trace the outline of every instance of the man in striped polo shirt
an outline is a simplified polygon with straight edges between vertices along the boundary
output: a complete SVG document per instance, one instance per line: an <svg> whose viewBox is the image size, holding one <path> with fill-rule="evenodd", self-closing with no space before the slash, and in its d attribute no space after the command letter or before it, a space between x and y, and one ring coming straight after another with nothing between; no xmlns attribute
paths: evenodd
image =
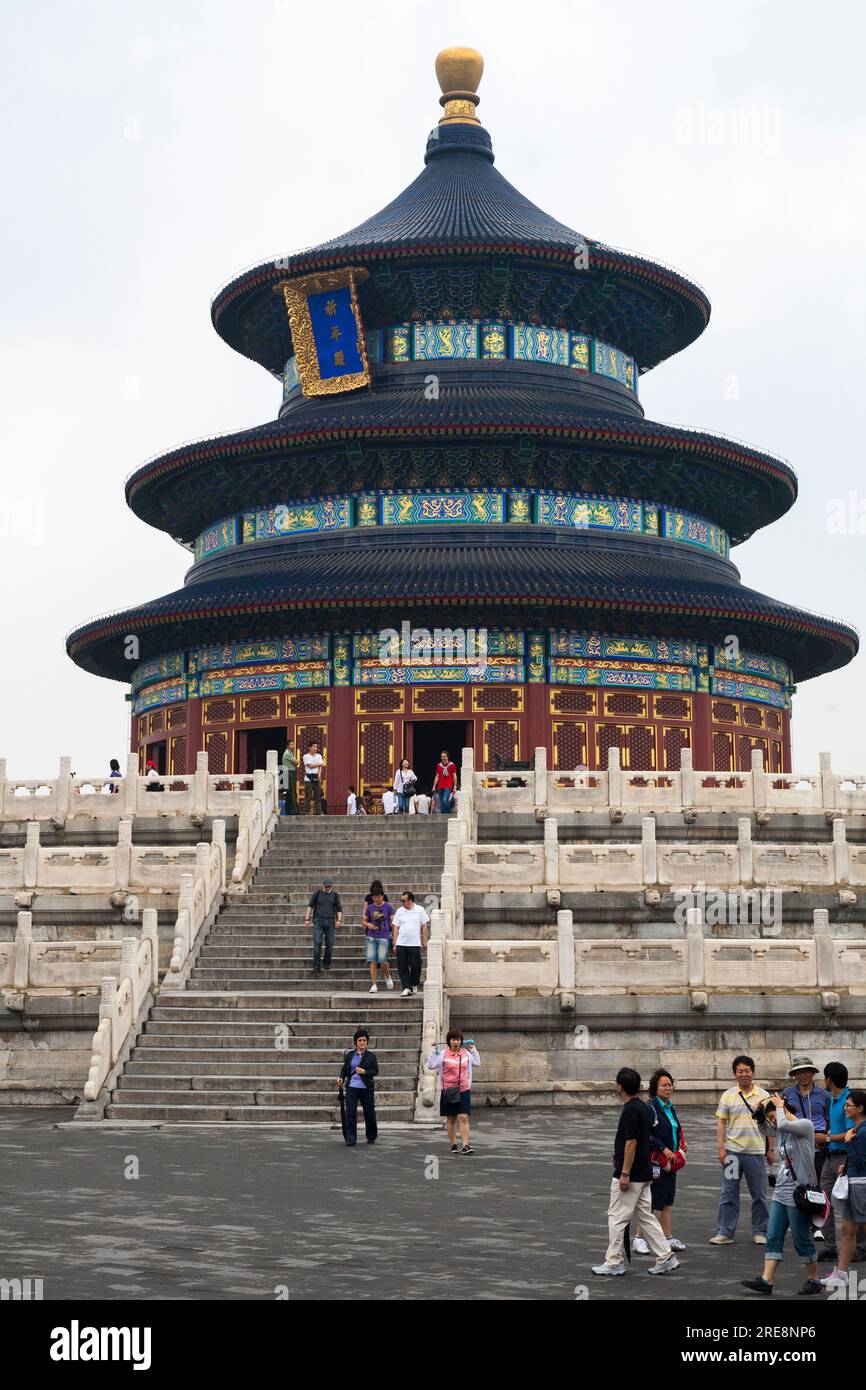
<svg viewBox="0 0 866 1390"><path fill-rule="evenodd" d="M763 1121L763 1104L770 1094L754 1082L755 1065L752 1058L742 1054L734 1059L732 1068L736 1084L723 1094L716 1109L718 1157L722 1168L722 1174L717 1233L709 1240L712 1245L726 1245L732 1243L739 1217L741 1177L745 1175L752 1203L751 1212L752 1237L755 1244L765 1245L769 1213L768 1166L774 1159L774 1136Z"/></svg>

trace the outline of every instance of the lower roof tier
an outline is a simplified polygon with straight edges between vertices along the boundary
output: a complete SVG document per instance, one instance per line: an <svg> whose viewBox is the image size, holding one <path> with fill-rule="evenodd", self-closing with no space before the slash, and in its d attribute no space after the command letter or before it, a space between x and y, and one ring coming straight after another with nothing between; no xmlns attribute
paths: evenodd
<svg viewBox="0 0 866 1390"><path fill-rule="evenodd" d="M656 423L631 415L588 411L566 368L541 368L547 383L467 384L459 370L446 363L437 369L438 398L426 398L421 375L383 390L304 400L276 420L249 430L185 445L140 467L127 481L126 500L137 516L189 545L209 526L226 515L268 505L280 495L298 498L379 489L524 486L640 497L705 516L726 531L734 545L787 512L797 496L795 472L782 460L720 436Z"/></svg>
<svg viewBox="0 0 866 1390"><path fill-rule="evenodd" d="M648 538L562 533L514 526L483 528L441 528L432 538L427 529L409 527L393 534L350 532L275 542L258 550L254 566L241 550L213 557L189 586L132 609L96 619L68 635L67 652L82 669L128 683L131 674L129 637L135 637L135 658L142 661L174 649L272 636L274 631L339 630L360 621L370 628L399 627L404 617L419 622L426 613L435 623L596 627L611 632L658 634L721 643L734 636L742 647L778 657L790 664L795 682L845 666L859 650L856 630L834 620L797 609L740 585L735 567L721 559Z"/></svg>

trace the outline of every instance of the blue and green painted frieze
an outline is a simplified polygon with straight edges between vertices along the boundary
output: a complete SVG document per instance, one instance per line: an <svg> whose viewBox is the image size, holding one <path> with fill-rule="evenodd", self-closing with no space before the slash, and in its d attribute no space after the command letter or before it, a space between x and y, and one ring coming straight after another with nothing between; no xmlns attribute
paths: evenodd
<svg viewBox="0 0 866 1390"><path fill-rule="evenodd" d="M524 488L372 490L353 495L328 496L278 502L216 523L195 541L195 554L197 561L232 546L359 528L450 523L462 525L539 525L578 529L624 531L638 535L664 538L704 549L727 558L730 545L725 531L705 519L634 498Z"/></svg>
<svg viewBox="0 0 866 1390"><path fill-rule="evenodd" d="M635 360L618 348L583 334L556 327L504 320L455 320L447 319L398 324L366 332L366 347L371 366L443 361L514 361L571 368L582 374L595 374L618 382L637 397L638 391L638 374ZM301 389L296 357L291 357L283 371L283 401L287 400Z"/></svg>

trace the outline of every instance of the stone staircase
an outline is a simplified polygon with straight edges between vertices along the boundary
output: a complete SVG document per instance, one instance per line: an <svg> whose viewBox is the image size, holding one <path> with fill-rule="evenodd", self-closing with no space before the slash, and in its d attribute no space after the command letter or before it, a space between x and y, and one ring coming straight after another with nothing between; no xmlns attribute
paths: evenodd
<svg viewBox="0 0 866 1390"><path fill-rule="evenodd" d="M284 818L278 825L248 895L232 899L219 914L202 947L184 991L160 996L107 1105L106 1118L171 1122L329 1122L339 1117L336 1077L356 1026L367 1025L381 1067L376 1092L379 1119L408 1121L413 1119L422 1021L422 996L401 999L394 962L395 990L371 995L360 920L364 897L374 876L381 878L391 901L398 905L400 892L409 887L420 903L439 892L448 817ZM327 872L342 897L345 918L337 933L332 969L316 977L312 972L312 932L303 926L305 906Z"/></svg>

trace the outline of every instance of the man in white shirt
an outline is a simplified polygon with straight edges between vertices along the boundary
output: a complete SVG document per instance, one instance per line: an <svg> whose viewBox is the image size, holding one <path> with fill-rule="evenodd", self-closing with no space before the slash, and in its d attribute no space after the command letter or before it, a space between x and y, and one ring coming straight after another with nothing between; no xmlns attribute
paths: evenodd
<svg viewBox="0 0 866 1390"><path fill-rule="evenodd" d="M393 790L388 789L384 792L382 797L383 811L385 815L390 815L395 813L397 806L397 797Z"/></svg>
<svg viewBox="0 0 866 1390"><path fill-rule="evenodd" d="M322 815L322 778L324 762L316 743L312 743L303 757L305 792L307 807L312 806L312 814Z"/></svg>
<svg viewBox="0 0 866 1390"><path fill-rule="evenodd" d="M429 917L424 908L415 903L414 893L406 891L401 896L402 905L394 915L392 923L393 940L396 950L398 971L403 988L401 997L409 997L418 992L421 974L421 953L426 947L429 936Z"/></svg>
<svg viewBox="0 0 866 1390"><path fill-rule="evenodd" d="M430 812L430 797L424 793L419 793L413 798L415 813L417 814L428 815Z"/></svg>

